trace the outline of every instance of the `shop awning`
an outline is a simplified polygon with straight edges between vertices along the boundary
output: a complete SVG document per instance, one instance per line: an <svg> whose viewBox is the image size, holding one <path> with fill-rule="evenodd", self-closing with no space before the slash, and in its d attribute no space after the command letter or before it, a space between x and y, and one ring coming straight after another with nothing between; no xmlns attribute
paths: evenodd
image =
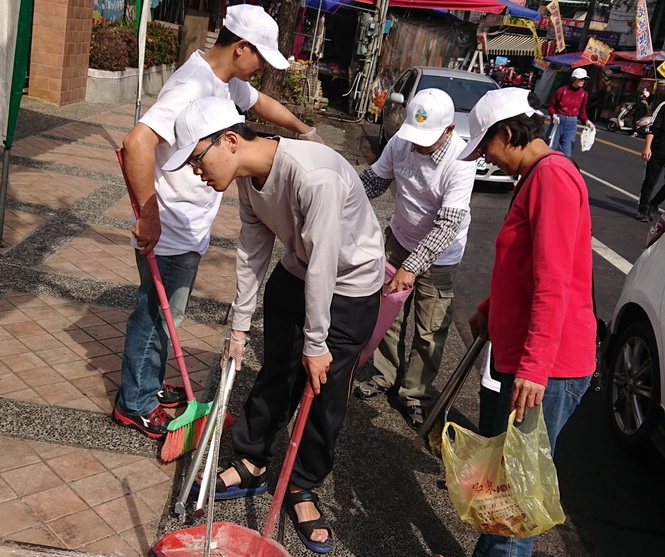
<svg viewBox="0 0 665 557"><path fill-rule="evenodd" d="M395 7L433 9L458 10L494 13L500 13L507 9L509 14L519 17L523 17L539 21L541 16L538 12L524 7L506 0L389 0L389 7ZM359 2L372 5L376 4L376 0L356 0Z"/></svg>
<svg viewBox="0 0 665 557"><path fill-rule="evenodd" d="M665 61L665 51L656 51L651 55L645 58L638 59L635 51L616 51L612 53L610 61L618 59L628 60L636 62L648 63L653 62L660 62Z"/></svg>
<svg viewBox="0 0 665 557"><path fill-rule="evenodd" d="M526 35L508 34L504 33L490 38L488 42L487 51L489 55L534 56L534 40L532 35ZM542 38L539 38L541 47L546 40Z"/></svg>

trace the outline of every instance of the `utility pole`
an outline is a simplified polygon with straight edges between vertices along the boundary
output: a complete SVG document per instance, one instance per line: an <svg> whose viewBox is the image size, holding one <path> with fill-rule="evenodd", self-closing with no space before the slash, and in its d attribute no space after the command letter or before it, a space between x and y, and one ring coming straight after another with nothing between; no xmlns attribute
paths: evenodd
<svg viewBox="0 0 665 557"><path fill-rule="evenodd" d="M578 50L582 51L585 49L588 37L588 32L595 13L596 0L590 0L586 16L584 25L578 45Z"/></svg>

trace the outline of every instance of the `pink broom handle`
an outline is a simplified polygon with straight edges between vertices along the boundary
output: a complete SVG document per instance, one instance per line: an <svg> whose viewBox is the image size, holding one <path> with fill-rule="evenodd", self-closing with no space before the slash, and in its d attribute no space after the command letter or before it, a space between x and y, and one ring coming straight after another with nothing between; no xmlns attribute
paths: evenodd
<svg viewBox="0 0 665 557"><path fill-rule="evenodd" d="M271 505L268 512L268 516L262 534L262 538L271 538L274 530L289 481L311 406L313 401L314 393L309 379L308 379L302 398L296 421L294 426L285 458L280 474Z"/></svg>
<svg viewBox="0 0 665 557"><path fill-rule="evenodd" d="M158 267L155 254L152 249L146 256L157 293L167 326L185 391L188 401L194 400L194 396L185 363L169 304L168 299ZM115 151L121 168L135 217L138 219L140 211L134 195L129 183L124 164L124 149L119 149Z"/></svg>

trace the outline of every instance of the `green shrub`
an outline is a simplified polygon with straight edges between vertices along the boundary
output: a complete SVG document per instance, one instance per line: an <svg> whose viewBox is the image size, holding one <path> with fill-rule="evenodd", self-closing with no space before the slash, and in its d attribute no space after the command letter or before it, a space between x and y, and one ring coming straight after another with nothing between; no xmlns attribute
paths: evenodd
<svg viewBox="0 0 665 557"><path fill-rule="evenodd" d="M135 21L129 21L110 24L102 18L93 19L90 53L90 68L113 71L123 70L127 67L138 67L138 45ZM171 63L177 61L179 45L177 34L171 29L157 21L150 21L147 26L144 68Z"/></svg>

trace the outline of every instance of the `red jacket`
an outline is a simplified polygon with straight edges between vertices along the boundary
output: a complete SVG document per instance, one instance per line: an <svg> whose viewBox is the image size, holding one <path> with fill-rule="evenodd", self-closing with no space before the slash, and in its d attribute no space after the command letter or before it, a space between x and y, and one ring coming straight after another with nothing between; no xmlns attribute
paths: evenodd
<svg viewBox="0 0 665 557"><path fill-rule="evenodd" d="M588 376L595 370L596 321L592 301L592 269L591 222L586 184L571 161L561 155L552 155L539 159L524 183L518 183L514 200L496 240L496 250L489 297L477 307L487 318L497 370L546 385L549 377L568 378Z"/></svg>
<svg viewBox="0 0 665 557"><path fill-rule="evenodd" d="M586 124L588 120L586 112L586 108L588 97L587 91L582 88L576 89L570 85L566 85L556 90L548 106L548 111L551 116L558 114L569 116L578 116L582 123Z"/></svg>

